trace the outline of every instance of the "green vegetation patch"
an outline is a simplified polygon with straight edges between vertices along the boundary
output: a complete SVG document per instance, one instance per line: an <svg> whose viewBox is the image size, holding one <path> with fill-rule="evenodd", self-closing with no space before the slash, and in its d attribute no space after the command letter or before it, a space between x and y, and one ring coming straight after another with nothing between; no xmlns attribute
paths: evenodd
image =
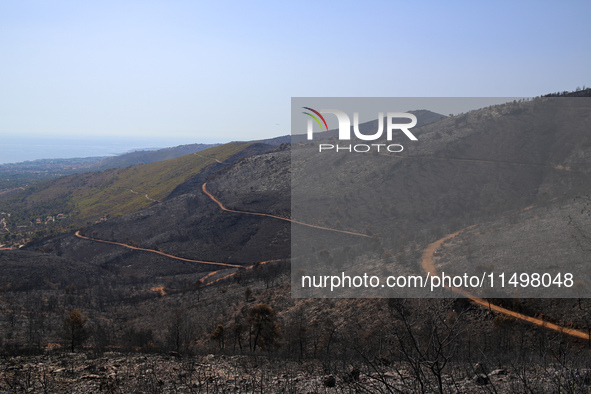
<svg viewBox="0 0 591 394"><path fill-rule="evenodd" d="M102 171L68 176L49 181L22 191L0 200L0 211L10 212L13 224L19 221L31 221L38 216L56 215L60 213L72 214L71 218L78 223L128 214L147 207L165 198L178 186L218 161L222 162L251 144L235 142L218 146L205 150L165 161Z"/></svg>

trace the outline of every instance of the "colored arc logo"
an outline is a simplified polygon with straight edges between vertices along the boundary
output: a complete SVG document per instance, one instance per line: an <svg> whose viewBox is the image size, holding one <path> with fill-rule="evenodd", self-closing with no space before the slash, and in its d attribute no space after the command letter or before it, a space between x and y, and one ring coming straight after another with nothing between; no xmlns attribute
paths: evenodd
<svg viewBox="0 0 591 394"><path fill-rule="evenodd" d="M326 122L323 116L317 111L311 108L307 107L301 107L303 108L313 112L314 114L318 115L324 124L325 128L326 126L326 131L328 131L328 127ZM308 112L302 112L305 114L311 117L316 120L316 121L319 125L321 130L322 130L322 125L317 117L312 114Z"/></svg>

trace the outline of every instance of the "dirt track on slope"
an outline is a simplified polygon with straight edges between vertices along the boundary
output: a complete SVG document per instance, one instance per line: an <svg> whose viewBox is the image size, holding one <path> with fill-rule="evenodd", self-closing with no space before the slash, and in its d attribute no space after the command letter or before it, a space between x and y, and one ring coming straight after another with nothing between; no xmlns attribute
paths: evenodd
<svg viewBox="0 0 591 394"><path fill-rule="evenodd" d="M477 304L481 306L502 314L565 334L582 339L589 340L590 337L588 333L578 330L560 326L540 319L529 316L492 304L485 300L474 296L463 290L456 288L451 288L451 290L468 298ZM371 237L365 234L334 229L313 225L274 215L262 213L235 210L227 208L214 196L207 190L205 182L202 186L202 191L214 202L219 206L222 211L259 216L267 217L299 224L305 226L330 231L365 237ZM437 273L433 257L436 250L440 247L447 241L455 237L461 233L478 225L473 225L450 234L428 245L422 254L421 266L424 271L434 275ZM224 263L188 259L172 255L159 251L151 249L141 248L117 242L102 240L84 236L78 231L74 234L79 238L97 242L106 243L125 247L130 249L159 254L163 256L183 261L203 264L236 268L243 268L242 266ZM207 284L209 285L232 276L236 273L232 273ZM216 271L203 278L203 280L218 272ZM247 268L252 268L255 266L251 266Z"/></svg>
<svg viewBox="0 0 591 394"><path fill-rule="evenodd" d="M274 215L262 213L235 210L227 208L214 196L207 190L206 186L207 182L202 185L202 191L224 211L243 214L268 217L274 218L280 220L286 221L308 227L315 228L328 231L337 232L351 235L364 237L371 238L371 236L365 234L342 230L330 228L309 224L286 218Z"/></svg>
<svg viewBox="0 0 591 394"><path fill-rule="evenodd" d="M451 290L468 298L478 305L489 309L515 318L524 321L565 334L587 340L590 338L588 333L578 330L560 326L546 321L519 313L488 302L481 298L475 297L463 290L458 288L451 288ZM423 270L433 275L437 275L434 259L434 254L439 247L444 243L465 231L475 227L478 225L473 225L450 234L428 245L423 253L421 265Z"/></svg>
<svg viewBox="0 0 591 394"><path fill-rule="evenodd" d="M468 298L478 305L515 318L524 321L556 331L582 339L589 340L589 334L581 331L561 326L536 318L519 313L490 303L483 299L475 297L460 289L454 288L452 290ZM478 226L473 225L448 235L428 245L424 251L422 257L422 267L424 271L436 276L436 270L433 258L435 252L443 243L465 231ZM270 217L303 225L332 231L343 232L349 234L368 237L367 235L352 232L348 232L316 226L303 223L274 215L234 210L227 208L207 190L205 182L202 187L203 192L224 211L254 215ZM524 209L525 211L532 208L531 206Z"/></svg>
<svg viewBox="0 0 591 394"><path fill-rule="evenodd" d="M102 240L81 235L79 230L75 234L76 237L96 242L111 244L125 247L130 249L154 253L170 258L174 259L193 263L197 263L210 265L221 266L235 268L243 268L243 266L225 263L205 261L189 259L176 256L165 253L161 251L150 249L137 247L113 241Z"/></svg>

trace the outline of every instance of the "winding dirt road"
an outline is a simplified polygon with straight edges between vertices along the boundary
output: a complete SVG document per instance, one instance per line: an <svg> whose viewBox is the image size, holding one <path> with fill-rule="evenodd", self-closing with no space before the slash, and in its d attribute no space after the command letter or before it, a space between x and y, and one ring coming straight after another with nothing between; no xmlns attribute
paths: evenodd
<svg viewBox="0 0 591 394"><path fill-rule="evenodd" d="M451 290L468 298L477 304L483 307L526 322L578 338L586 340L591 339L588 333L578 330L561 326L536 318L529 316L492 304L485 300L474 296L460 289L452 288ZM365 234L333 229L309 224L278 216L269 214L235 210L227 208L214 196L207 190L205 182L202 186L202 191L224 211L242 214L267 217L299 224L305 226L330 231L364 237L371 237ZM223 263L189 259L184 258L172 255L156 250L137 247L117 242L102 240L81 235L79 230L74 234L79 238L97 242L111 244L125 247L130 249L154 253L170 258L188 262L227 267L234 268L245 268L238 265ZM473 225L450 234L428 245L424 251L422 257L421 265L423 270L433 275L437 273L434 261L434 255L437 249L442 246L445 242L455 237L465 231L475 227L478 225ZM207 286L230 277L237 274L234 272L204 285ZM218 273L219 270L210 273L201 279L202 283L208 278ZM256 265L251 265L246 269L253 269ZM266 261L258 264L264 264L272 261Z"/></svg>
<svg viewBox="0 0 591 394"><path fill-rule="evenodd" d="M214 196L207 190L206 186L207 182L202 185L202 191L213 201L219 206L221 210L229 212L259 216L269 217L298 224L304 226L323 230L347 234L357 236L371 238L371 236L365 234L330 228L309 224L286 218L274 215L254 212L235 210L227 208Z"/></svg>
<svg viewBox="0 0 591 394"><path fill-rule="evenodd" d="M452 290L468 298L477 304L495 311L515 318L524 321L556 331L582 339L589 340L589 334L585 332L561 326L536 318L519 313L490 303L483 299L475 297L460 289L452 288ZM455 237L461 233L478 225L473 225L448 235L428 245L423 253L421 265L424 271L436 276L436 270L433 257L437 249L445 242ZM268 217L300 224L305 226L323 229L324 230L335 231L359 236L370 237L363 234L332 229L308 224L277 216L268 214L243 211L234 210L227 208L207 190L205 182L202 187L203 192L224 211ZM525 210L533 208L531 206L524 209Z"/></svg>
<svg viewBox="0 0 591 394"><path fill-rule="evenodd" d="M560 326L546 321L516 312L491 303L481 298L475 297L461 289L455 288L451 288L451 290L468 298L477 304L484 307L520 320L524 321L565 334L586 340L590 339L589 333L578 330ZM478 225L472 225L448 235L430 244L423 252L421 265L423 270L434 276L437 275L434 259L434 255L437 249L447 241L454 238L463 232L476 227Z"/></svg>
<svg viewBox="0 0 591 394"><path fill-rule="evenodd" d="M211 265L228 267L235 268L243 268L243 266L225 263L196 260L184 258L168 254L161 251L156 250L137 247L117 242L98 239L85 236L80 234L80 231L76 231L75 236L79 238L96 242L111 244L125 247L130 249L135 250L143 251L158 254L170 258L187 262L204 264Z"/></svg>
<svg viewBox="0 0 591 394"><path fill-rule="evenodd" d="M211 273L200 279L201 283L203 283L203 286L209 286L239 274L237 273L241 271L236 271L219 278L207 283L204 283L205 279L206 279L220 272L222 270L218 270ZM278 261L280 260L268 260L270 261L266 261L254 264L245 268L245 271L254 269L255 267L264 265L265 264Z"/></svg>

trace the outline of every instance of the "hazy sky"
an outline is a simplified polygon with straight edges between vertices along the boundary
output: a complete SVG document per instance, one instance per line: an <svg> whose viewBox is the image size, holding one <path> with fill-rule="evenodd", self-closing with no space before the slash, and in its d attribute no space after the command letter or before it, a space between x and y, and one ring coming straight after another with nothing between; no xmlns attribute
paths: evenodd
<svg viewBox="0 0 591 394"><path fill-rule="evenodd" d="M364 1L231 2L217 1L52 1L0 0L0 137L25 138L36 135L47 137L77 137L89 135L109 138L140 137L149 140L168 138L175 143L205 142L253 139L289 134L291 96L532 96L591 85L591 1L550 2L532 1Z"/></svg>

